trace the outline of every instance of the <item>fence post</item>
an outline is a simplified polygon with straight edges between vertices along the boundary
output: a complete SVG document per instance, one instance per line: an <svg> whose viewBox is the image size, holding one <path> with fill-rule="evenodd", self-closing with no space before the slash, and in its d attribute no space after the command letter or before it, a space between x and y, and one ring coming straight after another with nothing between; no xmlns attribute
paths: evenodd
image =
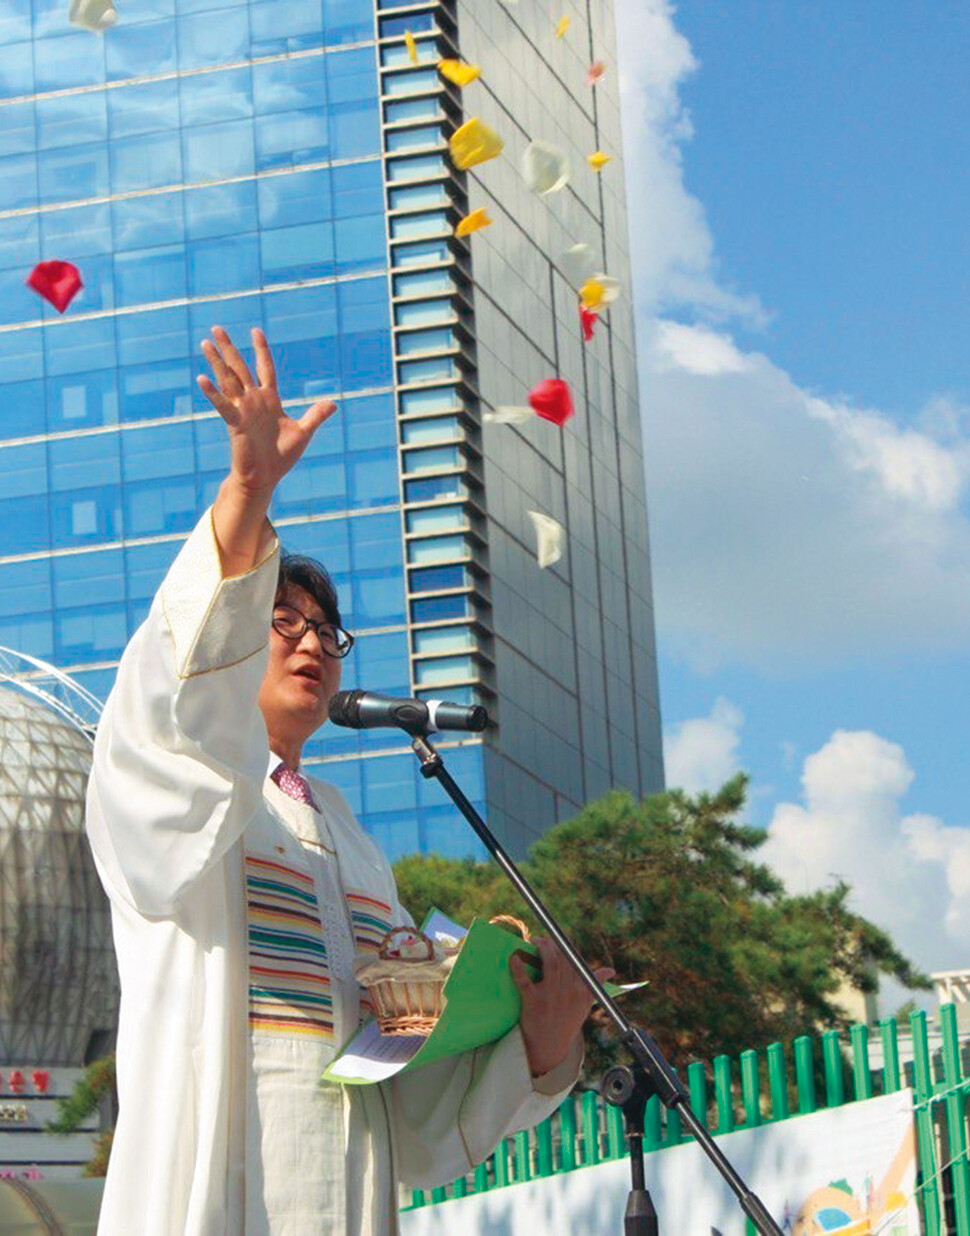
<svg viewBox="0 0 970 1236"><path fill-rule="evenodd" d="M931 1107L934 1088L928 1045L925 1012L916 1009L910 1016L913 1043L915 1095L917 1103L917 1134L924 1226L926 1236L941 1236L941 1226L936 1163L937 1159Z"/></svg>
<svg viewBox="0 0 970 1236"><path fill-rule="evenodd" d="M515 1133L515 1179L517 1183L530 1180L532 1176L530 1157L530 1134L528 1128Z"/></svg>
<svg viewBox="0 0 970 1236"><path fill-rule="evenodd" d="M465 1197L468 1192L466 1180L464 1177L459 1177L453 1182L452 1191L452 1196L455 1198Z"/></svg>
<svg viewBox="0 0 970 1236"><path fill-rule="evenodd" d="M431 1201L433 1205L447 1200L447 1191L445 1186L439 1186L431 1189Z"/></svg>
<svg viewBox="0 0 970 1236"><path fill-rule="evenodd" d="M474 1178L474 1188L476 1193L488 1191L490 1187L488 1171L488 1162L487 1160L475 1167Z"/></svg>
<svg viewBox="0 0 970 1236"><path fill-rule="evenodd" d="M662 1141L661 1108L660 1099L655 1094L647 1102L645 1111L644 1134L644 1148L646 1152L660 1148Z"/></svg>
<svg viewBox="0 0 970 1236"><path fill-rule="evenodd" d="M608 1154L611 1159L620 1158L627 1152L623 1114L621 1109L610 1103L607 1108L607 1134Z"/></svg>
<svg viewBox="0 0 970 1236"><path fill-rule="evenodd" d="M553 1152L551 1118L547 1118L541 1122L536 1127L537 1157L537 1169L539 1177L547 1177L553 1175Z"/></svg>
<svg viewBox="0 0 970 1236"><path fill-rule="evenodd" d="M856 1100L872 1098L873 1093L872 1080L869 1063L868 1048L868 1027L864 1024L855 1024L850 1029L850 1036L852 1051L852 1058L854 1094Z"/></svg>
<svg viewBox="0 0 970 1236"><path fill-rule="evenodd" d="M758 1055L756 1051L749 1049L742 1052L741 1057L741 1075L742 1095L745 1112L745 1128L751 1128L761 1124L760 1102L760 1083Z"/></svg>
<svg viewBox="0 0 970 1236"><path fill-rule="evenodd" d="M828 1108L839 1106L844 1102L844 1095L842 1069L842 1059L838 1032L834 1030L825 1030L822 1035L823 1045L823 1062L826 1090L826 1100Z"/></svg>
<svg viewBox="0 0 970 1236"><path fill-rule="evenodd" d="M426 1200L424 1191L420 1189L412 1190L412 1200L411 1204L412 1208L419 1208L426 1205Z"/></svg>
<svg viewBox="0 0 970 1236"><path fill-rule="evenodd" d="M794 1047L799 1114L808 1114L816 1111L816 1102L813 1055L813 1046L811 1037L804 1035L798 1037L794 1042Z"/></svg>
<svg viewBox="0 0 970 1236"><path fill-rule="evenodd" d="M879 1021L883 1053L883 1081L885 1093L895 1093L901 1088L901 1074L898 1050L898 1028L895 1018L886 1018Z"/></svg>
<svg viewBox="0 0 970 1236"><path fill-rule="evenodd" d="M591 1165L600 1162L599 1127L599 1113L597 1092L591 1090L583 1092L582 1099L582 1117L584 1150L583 1161L584 1165Z"/></svg>
<svg viewBox="0 0 970 1236"><path fill-rule="evenodd" d="M944 1081L947 1089L946 1107L949 1149L952 1175L954 1210L956 1218L957 1236L970 1236L970 1170L967 1162L966 1107L966 1095L961 1083L963 1079L955 1006L951 1002L941 1006L940 1013L943 1036Z"/></svg>
<svg viewBox="0 0 970 1236"><path fill-rule="evenodd" d="M507 1138L502 1138L494 1153L495 1169L495 1187L508 1186L512 1181L509 1159L509 1148Z"/></svg>
<svg viewBox="0 0 970 1236"><path fill-rule="evenodd" d="M698 1060L690 1064L687 1069L691 1109L694 1115L703 1125L707 1130L707 1106L706 1077L704 1064Z"/></svg>
<svg viewBox="0 0 970 1236"><path fill-rule="evenodd" d="M733 1111L733 1103L731 1089L731 1061L727 1055L722 1054L716 1057L713 1062L714 1071L715 1097L717 1112L717 1134L731 1132L734 1126Z"/></svg>
<svg viewBox="0 0 970 1236"><path fill-rule="evenodd" d="M574 1097L570 1094L559 1109L561 1137L561 1170L565 1171L572 1170L577 1166L576 1141L576 1119Z"/></svg>
<svg viewBox="0 0 970 1236"><path fill-rule="evenodd" d="M776 1042L769 1045L767 1049L767 1060L771 1101L772 1121L784 1120L789 1116L787 1089L787 1072L783 1044Z"/></svg>

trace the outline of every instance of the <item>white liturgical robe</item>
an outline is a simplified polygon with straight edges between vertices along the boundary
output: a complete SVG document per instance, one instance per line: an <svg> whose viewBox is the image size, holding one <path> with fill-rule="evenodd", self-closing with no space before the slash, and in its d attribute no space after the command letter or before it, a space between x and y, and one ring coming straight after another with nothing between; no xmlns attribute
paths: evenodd
<svg viewBox="0 0 970 1236"><path fill-rule="evenodd" d="M579 1053L542 1078L531 1079L518 1027L494 1045L371 1086L344 1088L319 1081L322 1071L370 1011L351 970L356 952L374 949L386 928L405 921L389 865L336 788L311 778L315 807L288 798L269 777L266 727L257 705L278 572L278 548L248 574L223 580L209 512L184 545L124 655L98 731L88 797L87 826L98 870L110 900L122 995L117 1051L120 1108L98 1231L103 1236L317 1236L324 1233L395 1233L399 1186L427 1187L450 1181L486 1157L505 1134L541 1121L555 1109L579 1074Z"/></svg>

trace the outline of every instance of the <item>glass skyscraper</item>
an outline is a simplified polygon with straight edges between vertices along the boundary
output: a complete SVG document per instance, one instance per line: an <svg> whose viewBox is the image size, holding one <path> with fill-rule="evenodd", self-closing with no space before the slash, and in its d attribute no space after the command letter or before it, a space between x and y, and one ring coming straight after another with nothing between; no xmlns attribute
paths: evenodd
<svg viewBox="0 0 970 1236"><path fill-rule="evenodd" d="M562 254L577 242L592 246L596 269L630 282L611 0L424 0L119 0L119 22L102 37L68 24L68 0L0 0L0 643L55 663L103 698L120 655L184 537L213 496L228 464L224 427L195 386L201 338L218 322L240 342L259 324L274 348L285 406L295 414L326 393L341 405L277 495L272 515L286 547L324 560L340 588L345 623L359 638L344 668L344 686L483 701L498 724L486 736L442 742L452 773L515 852L610 785L650 793L663 783L631 298L620 298L585 345ZM473 840L436 785L423 782L404 734L324 728L304 758L337 785L392 858L413 850L476 853ZM482 423L485 410L524 403L535 382L557 374L570 382L578 413L562 428L540 419L518 425ZM477 114L504 136L505 154L464 174L452 168L446 140L457 124ZM573 176L563 191L539 198L522 181L519 154L536 137L568 152ZM78 265L85 288L62 317L23 283L36 262L52 258ZM540 571L529 509L549 514L566 528L565 557ZM482 66L482 78L460 91L436 72L439 57L459 57ZM484 205L495 222L466 240L452 235L458 218ZM614 158L599 175L586 160L598 148ZM585 83L592 59L609 69L595 88Z"/></svg>

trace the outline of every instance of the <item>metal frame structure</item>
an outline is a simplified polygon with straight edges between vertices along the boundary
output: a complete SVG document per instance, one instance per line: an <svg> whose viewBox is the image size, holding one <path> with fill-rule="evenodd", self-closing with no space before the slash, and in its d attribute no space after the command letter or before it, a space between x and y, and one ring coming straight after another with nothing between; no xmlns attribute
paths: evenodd
<svg viewBox="0 0 970 1236"><path fill-rule="evenodd" d="M101 707L97 699L63 672L31 656L0 647L0 1065L80 1066L107 1049L116 1024L119 994L108 906L84 833L84 806L93 737Z"/></svg>

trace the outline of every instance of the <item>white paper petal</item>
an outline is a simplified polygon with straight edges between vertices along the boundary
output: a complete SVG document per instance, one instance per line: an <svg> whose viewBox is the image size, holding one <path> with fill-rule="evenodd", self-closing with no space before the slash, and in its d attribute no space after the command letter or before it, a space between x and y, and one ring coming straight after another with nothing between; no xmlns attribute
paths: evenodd
<svg viewBox="0 0 970 1236"><path fill-rule="evenodd" d="M602 303L607 306L617 300L621 290L621 284L616 279L600 273L596 273L591 277L603 288L602 297Z"/></svg>
<svg viewBox="0 0 970 1236"><path fill-rule="evenodd" d="M505 406L498 406L492 411L484 411L482 418L484 423L509 424L519 424L534 418L535 414L531 408L527 407Z"/></svg>
<svg viewBox="0 0 970 1236"><path fill-rule="evenodd" d="M560 263L564 273L571 285L578 289L592 276L595 268L595 255L591 246L586 243L579 243L572 246L561 255Z"/></svg>
<svg viewBox="0 0 970 1236"><path fill-rule="evenodd" d="M523 153L521 161L522 174L532 190L543 195L560 190L568 183L570 171L568 160L564 153L552 144L541 141L532 141Z"/></svg>
<svg viewBox="0 0 970 1236"><path fill-rule="evenodd" d="M71 0L69 19L72 24L96 33L101 33L115 24L118 16L112 0Z"/></svg>
<svg viewBox="0 0 970 1236"><path fill-rule="evenodd" d="M562 557L564 551L565 533L563 527L549 516L529 509L528 514L535 529L538 543L537 552L538 566L543 569L552 565Z"/></svg>

